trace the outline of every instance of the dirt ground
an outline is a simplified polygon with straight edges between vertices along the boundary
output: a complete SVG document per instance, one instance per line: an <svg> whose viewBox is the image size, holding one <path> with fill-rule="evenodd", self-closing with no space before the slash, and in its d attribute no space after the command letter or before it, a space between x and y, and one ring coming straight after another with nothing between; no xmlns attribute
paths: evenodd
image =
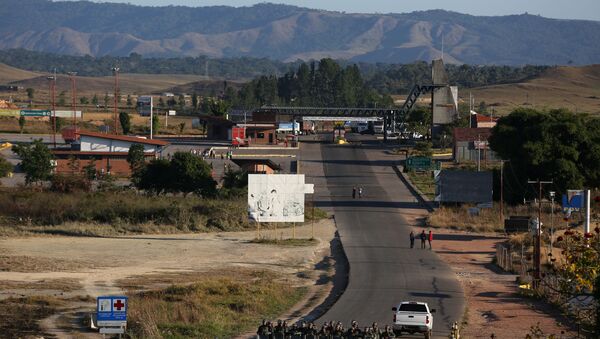
<svg viewBox="0 0 600 339"><path fill-rule="evenodd" d="M491 338L492 333L496 339L524 338L530 333L531 327L539 323L539 327L547 335L553 334L560 338L576 338L576 332L564 325L567 321L551 305L532 299L522 297L518 295L518 287L516 283L516 275L503 272L492 263L496 250L496 244L507 240L503 236L492 233L475 233L433 228L434 239L432 243L433 249L451 268L456 274L463 287L466 300L466 312L461 329L461 338L473 339L478 338ZM420 210L414 210L407 214L408 222L413 225L422 225L425 214ZM416 226L415 233L420 233L423 228Z"/></svg>
<svg viewBox="0 0 600 339"><path fill-rule="evenodd" d="M87 332L81 328L82 318L94 309L96 296L123 293L123 280L134 278L136 282L144 282L144 275L151 282L156 275L185 274L228 268L269 269L281 274L284 279L294 286L303 285L309 286L308 299L295 306L289 317L300 314L317 306L326 298L329 291L327 282L332 274L331 259L331 248L335 242L335 227L331 218L314 223L315 236L319 241L313 246L281 246L269 244L259 244L251 242L256 236L256 231L227 233L115 237L110 238L60 237L29 237L0 239L0 298L39 295L57 296L71 301L65 311L43 320L41 324L45 332L60 338L98 337L98 334ZM262 230L261 237L291 238L293 233L290 229ZM296 228L296 238L311 238L311 224Z"/></svg>

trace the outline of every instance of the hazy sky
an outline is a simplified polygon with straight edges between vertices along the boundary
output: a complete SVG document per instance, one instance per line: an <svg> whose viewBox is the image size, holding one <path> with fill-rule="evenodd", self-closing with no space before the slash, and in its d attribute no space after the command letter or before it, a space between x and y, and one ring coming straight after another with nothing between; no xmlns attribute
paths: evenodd
<svg viewBox="0 0 600 339"><path fill-rule="evenodd" d="M382 13L387 13L391 12L400 13L432 9L443 9L476 15L500 15L529 13L554 18L600 20L600 0L456 0L429 0L425 1L403 0L273 0L268 2L288 4L305 7L339 11L369 13L377 12ZM153 6L182 5L195 7L216 5L241 6L250 6L262 1L250 0L103 0L98 2L118 2Z"/></svg>

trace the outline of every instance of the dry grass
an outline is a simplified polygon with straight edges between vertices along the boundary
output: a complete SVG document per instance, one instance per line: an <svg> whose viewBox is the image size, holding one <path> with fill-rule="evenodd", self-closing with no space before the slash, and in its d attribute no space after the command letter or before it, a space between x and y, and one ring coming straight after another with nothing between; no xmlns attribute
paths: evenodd
<svg viewBox="0 0 600 339"><path fill-rule="evenodd" d="M504 224L500 216L500 210L499 206L496 202L492 208L479 209L479 215L470 215L468 209L474 207L473 205L452 206L443 206L429 215L427 220L427 224L433 227L447 228L475 232L504 232ZM512 216L537 216L537 206L521 205L516 206L505 206L504 213L505 218ZM554 216L554 226L555 230L565 229L567 225L562 219L562 214L556 205ZM545 228L550 226L552 215L549 206L544 206L542 213L542 222ZM574 213L569 222L579 222L579 216Z"/></svg>
<svg viewBox="0 0 600 339"><path fill-rule="evenodd" d="M271 245L292 247L297 246L312 246L317 244L319 240L313 239L294 239L290 238L286 239L278 239L262 238L260 239L255 239L251 241L253 243Z"/></svg>
<svg viewBox="0 0 600 339"><path fill-rule="evenodd" d="M54 259L38 257L20 256L10 256L0 255L0 272L4 271L7 272L51 272L72 271L84 268L94 267L93 263L86 262L75 260Z"/></svg>
<svg viewBox="0 0 600 339"><path fill-rule="evenodd" d="M24 338L45 336L46 334L41 329L39 325L39 321L57 312L65 304L62 300L49 296L31 296L33 297L11 298L0 300L0 338Z"/></svg>
<svg viewBox="0 0 600 339"><path fill-rule="evenodd" d="M253 329L261 318L273 318L284 312L300 300L305 293L305 288L290 287L289 282L280 281L274 273L263 271L259 272L243 270L237 270L226 273L208 273L192 284L184 285L174 285L165 289L130 294L129 305L129 335L134 338L160 337L179 338L229 338Z"/></svg>
<svg viewBox="0 0 600 339"><path fill-rule="evenodd" d="M432 173L431 171L421 172L409 171L408 176L411 182L429 199L433 199L435 195L435 185Z"/></svg>
<svg viewBox="0 0 600 339"><path fill-rule="evenodd" d="M20 281L0 280L0 290L51 290L65 292L69 292L78 290L82 289L81 283L76 279L60 278L62 279L52 279L24 282Z"/></svg>
<svg viewBox="0 0 600 339"><path fill-rule="evenodd" d="M522 83L488 86L470 90L475 97L477 103L484 101L489 105L493 105L493 109L497 115L504 115L509 113L517 107L541 109L550 108L566 108L572 111L600 114L600 67L596 65L580 67L563 67L551 68L536 78ZM462 100L468 101L468 96ZM487 110L491 111L492 107Z"/></svg>

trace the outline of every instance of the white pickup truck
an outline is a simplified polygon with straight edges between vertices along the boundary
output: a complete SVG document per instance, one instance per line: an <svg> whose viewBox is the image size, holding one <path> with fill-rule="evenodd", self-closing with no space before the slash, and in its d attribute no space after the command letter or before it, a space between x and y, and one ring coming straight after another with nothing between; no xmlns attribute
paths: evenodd
<svg viewBox="0 0 600 339"><path fill-rule="evenodd" d="M433 318L432 313L435 313L435 309L430 310L428 304L423 302L407 301L399 303L398 307L394 307L391 309L395 312L393 319L393 330L399 337L403 332L411 334L418 333L423 333L426 339L432 338L431 336L433 325Z"/></svg>

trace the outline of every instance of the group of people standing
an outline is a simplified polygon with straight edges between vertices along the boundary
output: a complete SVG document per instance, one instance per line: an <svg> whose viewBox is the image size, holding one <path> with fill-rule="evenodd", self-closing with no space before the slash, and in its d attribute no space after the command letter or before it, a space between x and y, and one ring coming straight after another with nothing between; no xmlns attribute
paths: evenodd
<svg viewBox="0 0 600 339"><path fill-rule="evenodd" d="M425 230L421 230L423 231L419 234L419 237L421 241L421 249L425 249L426 247L426 240L429 244L429 249L431 250L432 249L432 245L433 235L432 231L430 230L428 234L425 233ZM415 235L414 231L411 231L409 236L410 238L410 249L414 248L415 242Z"/></svg>
<svg viewBox="0 0 600 339"><path fill-rule="evenodd" d="M387 339L396 337L391 326L386 326L380 329L376 321L370 326L359 328L357 321L352 321L350 328L345 329L342 323L333 321L325 322L319 330L314 323L308 323L303 321L298 324L288 325L287 321L278 320L276 324L264 320L257 330L257 338L262 339L352 339Z"/></svg>
<svg viewBox="0 0 600 339"><path fill-rule="evenodd" d="M352 190L352 198L355 200L358 193L358 198L362 198L363 194L363 190L362 186L354 186Z"/></svg>

